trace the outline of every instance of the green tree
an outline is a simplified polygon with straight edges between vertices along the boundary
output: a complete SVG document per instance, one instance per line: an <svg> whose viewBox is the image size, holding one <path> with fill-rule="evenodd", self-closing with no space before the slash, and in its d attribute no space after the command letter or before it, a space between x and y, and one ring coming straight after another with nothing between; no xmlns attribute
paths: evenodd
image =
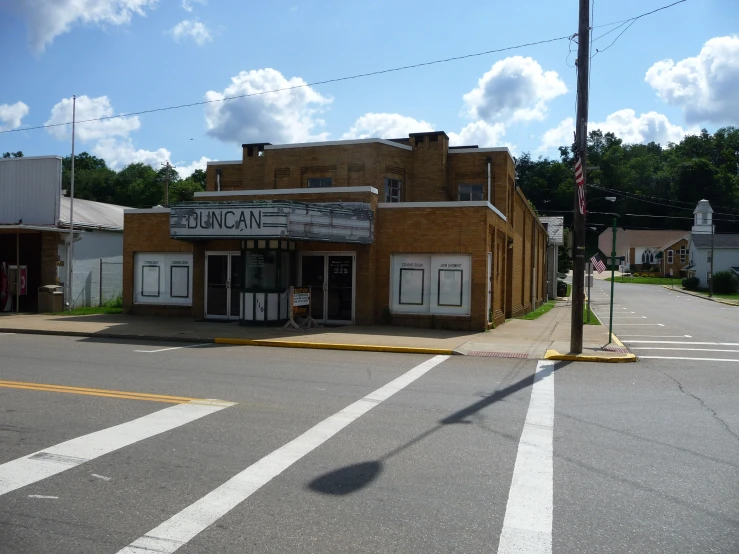
<svg viewBox="0 0 739 554"><path fill-rule="evenodd" d="M3 153L2 158L6 159L11 158L15 158L24 157L24 155L22 151L19 151L15 152L7 152Z"/></svg>
<svg viewBox="0 0 739 554"><path fill-rule="evenodd" d="M124 167L115 177L115 204L139 208L148 208L162 204L164 193L164 183L158 178L158 174L151 166L141 163L134 163Z"/></svg>

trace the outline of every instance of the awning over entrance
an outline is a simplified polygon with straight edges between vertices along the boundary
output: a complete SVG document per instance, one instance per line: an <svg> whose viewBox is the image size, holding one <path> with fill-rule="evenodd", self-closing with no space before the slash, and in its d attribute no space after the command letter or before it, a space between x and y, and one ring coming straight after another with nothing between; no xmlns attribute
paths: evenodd
<svg viewBox="0 0 739 554"><path fill-rule="evenodd" d="M322 204L291 201L253 201L249 202L188 202L172 206L170 214L170 238L182 240L212 239L273 238L288 238L294 240L371 244L374 236L373 213L369 204L365 203Z"/></svg>

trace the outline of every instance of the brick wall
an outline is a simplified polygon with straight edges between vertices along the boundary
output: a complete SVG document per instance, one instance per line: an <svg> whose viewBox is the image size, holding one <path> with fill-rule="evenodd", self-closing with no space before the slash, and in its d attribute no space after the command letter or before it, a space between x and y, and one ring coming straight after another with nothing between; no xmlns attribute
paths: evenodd
<svg viewBox="0 0 739 554"><path fill-rule="evenodd" d="M169 213L124 213L123 266L123 302L124 312L145 315L185 315L189 316L193 314L193 309L189 307L134 306L133 299L134 253L139 252L192 252L194 248L188 243L171 239L169 235ZM197 275L197 263L192 272ZM195 294L195 276L192 290Z"/></svg>

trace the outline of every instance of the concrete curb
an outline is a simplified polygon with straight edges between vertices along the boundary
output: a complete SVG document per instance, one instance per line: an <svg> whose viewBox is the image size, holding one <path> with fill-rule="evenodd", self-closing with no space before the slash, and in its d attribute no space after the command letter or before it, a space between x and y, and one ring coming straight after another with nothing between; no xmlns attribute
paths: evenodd
<svg viewBox="0 0 739 554"><path fill-rule="evenodd" d="M157 336L153 335L139 335L108 333L90 333L70 331L0 328L0 333L27 334L53 336L65 336L87 338L96 338L126 340L134 341L139 340L163 342L210 343L232 345L295 348L330 350L399 353L439 355L463 355L452 349L429 348L357 344L327 343L302 342L266 339L210 338Z"/></svg>
<svg viewBox="0 0 739 554"><path fill-rule="evenodd" d="M174 336L140 335L109 333L95 333L72 331L64 331L37 329L0 328L0 333L41 335L50 336L66 336L84 338L97 338L127 340L163 341L170 342L199 343L214 343L214 338L180 337Z"/></svg>
<svg viewBox="0 0 739 554"><path fill-rule="evenodd" d="M739 304L733 303L722 299L712 298L707 297L707 296L682 289L674 289L667 285L662 285L665 289L679 292L690 295L697 298L701 298L705 300L711 301L735 307L739 307Z"/></svg>
<svg viewBox="0 0 739 554"><path fill-rule="evenodd" d="M217 338L213 340L217 344L241 345L271 347L297 348L310 349L333 350L375 352L403 353L441 355L452 355L459 354L452 349L395 346L337 343L323 343L290 341L267 339L246 339L224 338Z"/></svg>
<svg viewBox="0 0 739 554"><path fill-rule="evenodd" d="M611 363L632 363L637 361L636 355L630 353L622 356L606 356L586 354L563 354L555 350L547 350L545 354L544 359L548 360L565 361L590 362Z"/></svg>

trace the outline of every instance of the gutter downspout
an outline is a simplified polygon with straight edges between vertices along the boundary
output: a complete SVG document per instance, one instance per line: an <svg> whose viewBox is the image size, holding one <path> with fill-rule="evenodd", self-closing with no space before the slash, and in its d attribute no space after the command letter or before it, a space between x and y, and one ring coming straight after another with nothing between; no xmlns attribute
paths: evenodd
<svg viewBox="0 0 739 554"><path fill-rule="evenodd" d="M491 167L492 157L486 157L487 165L487 196L488 202L492 205L494 205L493 199L491 195L492 188L491 185Z"/></svg>

